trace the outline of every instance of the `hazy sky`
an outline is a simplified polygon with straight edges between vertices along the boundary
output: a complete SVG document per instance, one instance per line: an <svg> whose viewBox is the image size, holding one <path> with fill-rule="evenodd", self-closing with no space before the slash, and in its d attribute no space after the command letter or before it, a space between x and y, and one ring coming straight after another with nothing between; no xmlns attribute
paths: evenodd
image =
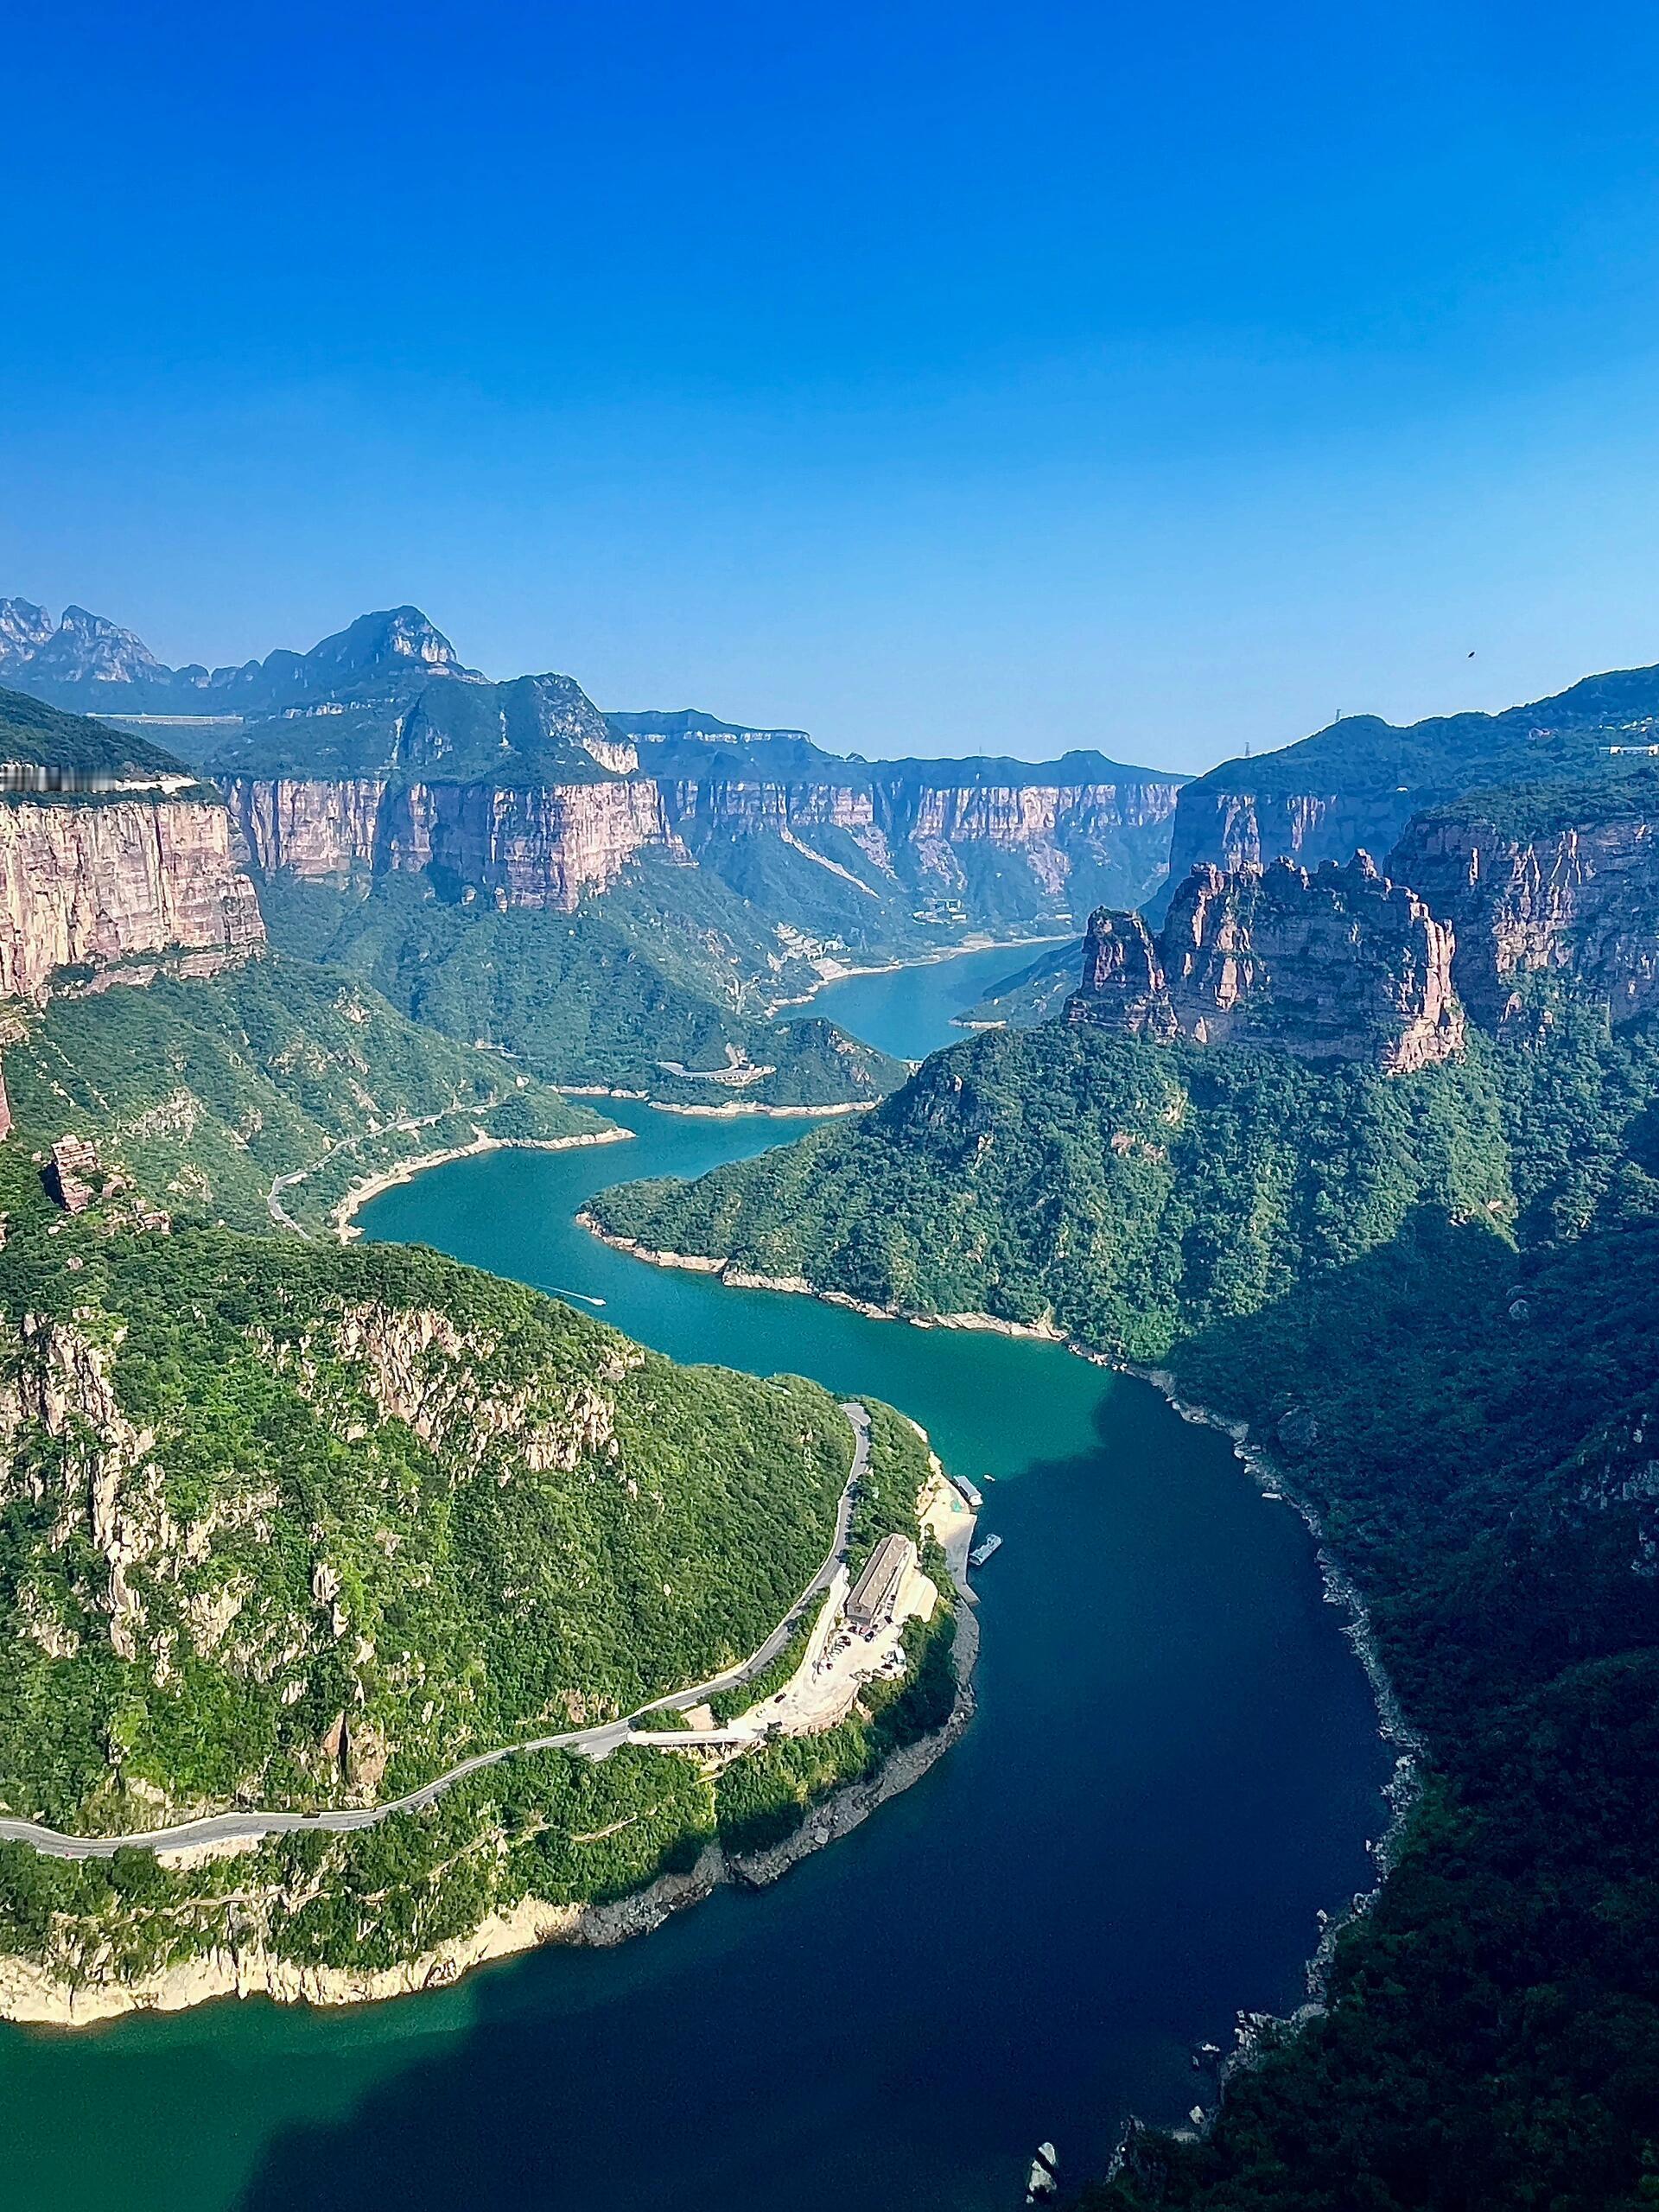
<svg viewBox="0 0 1659 2212"><path fill-rule="evenodd" d="M1103 749L1183 768L1303 734L1341 709L1412 715L1537 696L1593 669L1659 660L1659 18L1651 8L1408 0L1116 6L895 0L473 4L87 7L69 0L10 16L5 39L6 278L0 296L0 588L128 621L168 660L231 661L313 640L366 607L415 601L490 673L567 669L606 707L699 704L729 716L806 724L828 745L872 752Z"/></svg>

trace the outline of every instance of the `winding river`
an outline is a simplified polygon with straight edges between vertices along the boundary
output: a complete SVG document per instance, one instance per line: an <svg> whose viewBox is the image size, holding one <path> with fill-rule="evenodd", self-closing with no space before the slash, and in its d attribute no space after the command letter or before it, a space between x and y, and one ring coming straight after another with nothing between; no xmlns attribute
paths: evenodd
<svg viewBox="0 0 1659 2212"><path fill-rule="evenodd" d="M963 1740L912 1789L765 1893L722 1892L647 1938L606 1954L548 1950L481 1971L450 1991L335 2013L234 2002L75 2036L0 2031L5 2202L42 2212L435 2212L467 2203L546 2212L1001 2212L1018 2204L1032 2145L1052 2136L1073 2177L1103 2159L1126 2111L1173 2122L1209 2089L1190 2059L1199 2041L1230 2044L1236 2010L1294 2005L1319 1909L1365 1885L1389 1768L1363 1677L1321 1592L1307 1535L1287 1508L1262 1499L1217 1434L1179 1421L1153 1391L1042 1344L915 1329L633 1262L578 1232L571 1216L597 1186L639 1173L691 1174L797 1136L794 1121L686 1119L626 1104L626 1147L476 1155L383 1194L361 1217L368 1236L423 1240L497 1271L603 1304L606 1319L676 1357L810 1374L837 1391L882 1395L924 1422L949 1465L990 1484L982 1524L1007 1540L981 1575L980 1712ZM1030 957L1006 950L834 985L813 1007L912 1057L953 1039L948 1017Z"/></svg>

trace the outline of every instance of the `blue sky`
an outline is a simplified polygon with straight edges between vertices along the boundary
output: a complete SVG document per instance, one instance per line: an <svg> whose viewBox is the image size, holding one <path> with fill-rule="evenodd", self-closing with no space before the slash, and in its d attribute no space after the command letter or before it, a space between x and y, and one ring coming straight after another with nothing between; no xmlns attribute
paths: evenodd
<svg viewBox="0 0 1659 2212"><path fill-rule="evenodd" d="M1183 768L1297 736L1344 709L1411 715L1541 695L1593 668L1659 660L1659 21L1650 9L1408 0L1257 5L689 4L86 6L14 12L5 36L7 274L0 305L0 588L127 620L167 659L228 660L310 641L367 607L415 601L491 673L565 668L605 706L684 705L810 727L824 743L874 753L1102 748Z"/></svg>

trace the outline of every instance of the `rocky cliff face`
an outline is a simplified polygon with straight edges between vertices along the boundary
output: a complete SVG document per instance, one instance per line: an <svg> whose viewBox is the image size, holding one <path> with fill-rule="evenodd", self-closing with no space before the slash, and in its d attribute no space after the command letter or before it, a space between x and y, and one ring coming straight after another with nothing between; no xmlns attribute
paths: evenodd
<svg viewBox="0 0 1659 2212"><path fill-rule="evenodd" d="M1464 1020L1452 988L1452 937L1414 890L1382 876L1363 852L1345 868L1330 861L1312 874L1287 861L1226 872L1201 864L1178 887L1163 929L1154 938L1139 915L1102 911L1090 919L1081 988L1068 1007L1068 1017L1159 1038L1268 1045L1310 1059L1367 1061L1388 1074L1409 1072L1451 1055L1462 1043Z"/></svg>
<svg viewBox="0 0 1659 2212"><path fill-rule="evenodd" d="M929 941L927 931L1069 922L1103 899L1135 904L1160 877L1179 779L1077 750L1039 766L1016 760L862 761L823 753L801 731L726 723L695 709L602 715L572 677L550 672L496 683L462 665L448 640L410 606L363 616L302 655L282 651L239 668L167 668L119 626L72 607L58 624L31 601L0 601L0 675L28 693L127 716L160 711L207 717L200 762L229 795L245 850L260 869L320 881L432 868L446 876L439 894L486 893L499 904L563 909L611 886L632 857L645 849L708 867L756 913L763 934L865 950Z"/></svg>
<svg viewBox="0 0 1659 2212"><path fill-rule="evenodd" d="M606 891L639 852L721 867L716 845L771 836L877 902L899 899L905 921L916 896L959 901L967 922L979 919L976 873L983 857L1014 862L1024 873L1007 896L1020 918L1065 908L1075 887L1084 900L1119 881L1128 893L1157 874L1159 845L1179 787L1174 779L1007 785L913 781L909 762L853 777L828 762L822 775L701 777L624 772L611 779L533 786L234 777L222 785L245 853L258 871L341 883L356 874L440 868L508 906L572 909L584 893ZM826 830L846 841L823 844Z"/></svg>
<svg viewBox="0 0 1659 2212"><path fill-rule="evenodd" d="M1387 851L1422 801L1408 791L1370 789L1357 791L1322 789L1285 791L1228 789L1202 779L1184 787L1173 813L1169 882L1182 883L1195 866L1210 865L1225 871L1263 866L1282 857L1312 870L1328 861L1346 862L1359 850Z"/></svg>
<svg viewBox="0 0 1659 2212"><path fill-rule="evenodd" d="M383 779L343 782L234 779L223 786L241 849L259 872L342 884L358 875L442 870L459 885L487 893L503 906L573 911L584 893L607 890L639 852L653 848L677 860L687 857L667 818L662 794L652 781L618 780L524 788L416 783L393 788Z"/></svg>
<svg viewBox="0 0 1659 2212"><path fill-rule="evenodd" d="M1652 812L1605 816L1592 802L1575 810L1578 817L1527 834L1478 805L1428 814L1413 822L1389 858L1389 873L1409 881L1456 931L1452 974L1459 995L1475 1020L1493 1026L1509 1011L1518 983L1531 975L1570 976L1606 997L1615 1022L1659 1007L1659 793Z"/></svg>
<svg viewBox="0 0 1659 2212"><path fill-rule="evenodd" d="M1471 712L1433 717L1402 727L1370 715L1347 715L1302 741L1262 756L1226 760L1182 788L1173 833L1170 881L1176 884L1199 861L1234 868L1288 856L1306 866L1350 859L1357 849L1387 852L1417 813L1455 800L1462 794L1505 785L1621 776L1629 760L1647 754L1659 732L1659 666L1590 677L1560 693L1496 713Z"/></svg>
<svg viewBox="0 0 1659 2212"><path fill-rule="evenodd" d="M104 966L177 948L213 958L229 958L264 942L264 931L252 885L232 856L229 816L210 798L113 792L89 800L0 804L0 995L46 996L56 970L65 966Z"/></svg>

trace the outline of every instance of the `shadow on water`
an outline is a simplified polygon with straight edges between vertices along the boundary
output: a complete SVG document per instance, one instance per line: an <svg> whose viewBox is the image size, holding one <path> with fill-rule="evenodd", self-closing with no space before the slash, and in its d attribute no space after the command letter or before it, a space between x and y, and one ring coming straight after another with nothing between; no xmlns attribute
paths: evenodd
<svg viewBox="0 0 1659 2212"><path fill-rule="evenodd" d="M1188 2056L1198 2040L1229 2041L1234 2010L1294 2003L1316 1915L1365 1883L1388 1766L1363 1679L1322 1598L1307 1535L1288 1510L1261 1500L1218 1434L1182 1423L1154 1393L1043 1344L883 1325L838 1308L648 1268L594 1242L571 1219L592 1190L629 1175L696 1173L800 1135L799 1122L683 1120L617 1104L634 1141L614 1149L478 1155L385 1193L363 1216L365 1235L423 1242L529 1282L604 1300L603 1318L673 1357L810 1374L833 1389L883 1395L922 1422L956 1471L994 1476L984 1522L1007 1540L982 1574L980 1713L962 1741L918 1786L767 1893L721 1893L649 1937L607 1953L546 1950L419 1999L322 2014L251 2002L129 2022L92 2037L0 2036L0 2108L10 2196L36 2212L333 2212L514 2202L555 2212L611 2203L632 2212L839 2212L852 2201L932 2212L995 2212L1017 2202L1031 2146L1052 2134L1073 2175L1099 2163L1125 2110L1172 2120L1205 2090ZM898 1050L929 1050L937 1024L996 979L965 961L912 976L838 986L899 1020Z"/></svg>
<svg viewBox="0 0 1659 2212"><path fill-rule="evenodd" d="M964 2212L1014 2204L1031 2145L1052 2134L1074 2172L1102 2159L1126 2110L1173 2120L1205 2088L1188 2058L1197 2039L1229 2040L1234 2007L1294 2003L1319 1904L1333 1904L1366 1878L1361 1837L1378 1824L1384 1759L1358 1669L1332 1662L1333 1617L1322 1604L1300 1524L1255 1495L1220 1437L1181 1425L1148 1389L1124 1384L1093 1408L1094 1448L1028 1465L995 1489L992 1518L1008 1541L983 1580L981 1711L968 1735L919 1785L766 1894L725 1893L615 1953L545 1952L474 1977L468 2031L370 2088L345 2116L276 2134L239 2200L243 2212L519 2202L557 2212L611 2201L637 2212L828 2212L855 2200Z"/></svg>

